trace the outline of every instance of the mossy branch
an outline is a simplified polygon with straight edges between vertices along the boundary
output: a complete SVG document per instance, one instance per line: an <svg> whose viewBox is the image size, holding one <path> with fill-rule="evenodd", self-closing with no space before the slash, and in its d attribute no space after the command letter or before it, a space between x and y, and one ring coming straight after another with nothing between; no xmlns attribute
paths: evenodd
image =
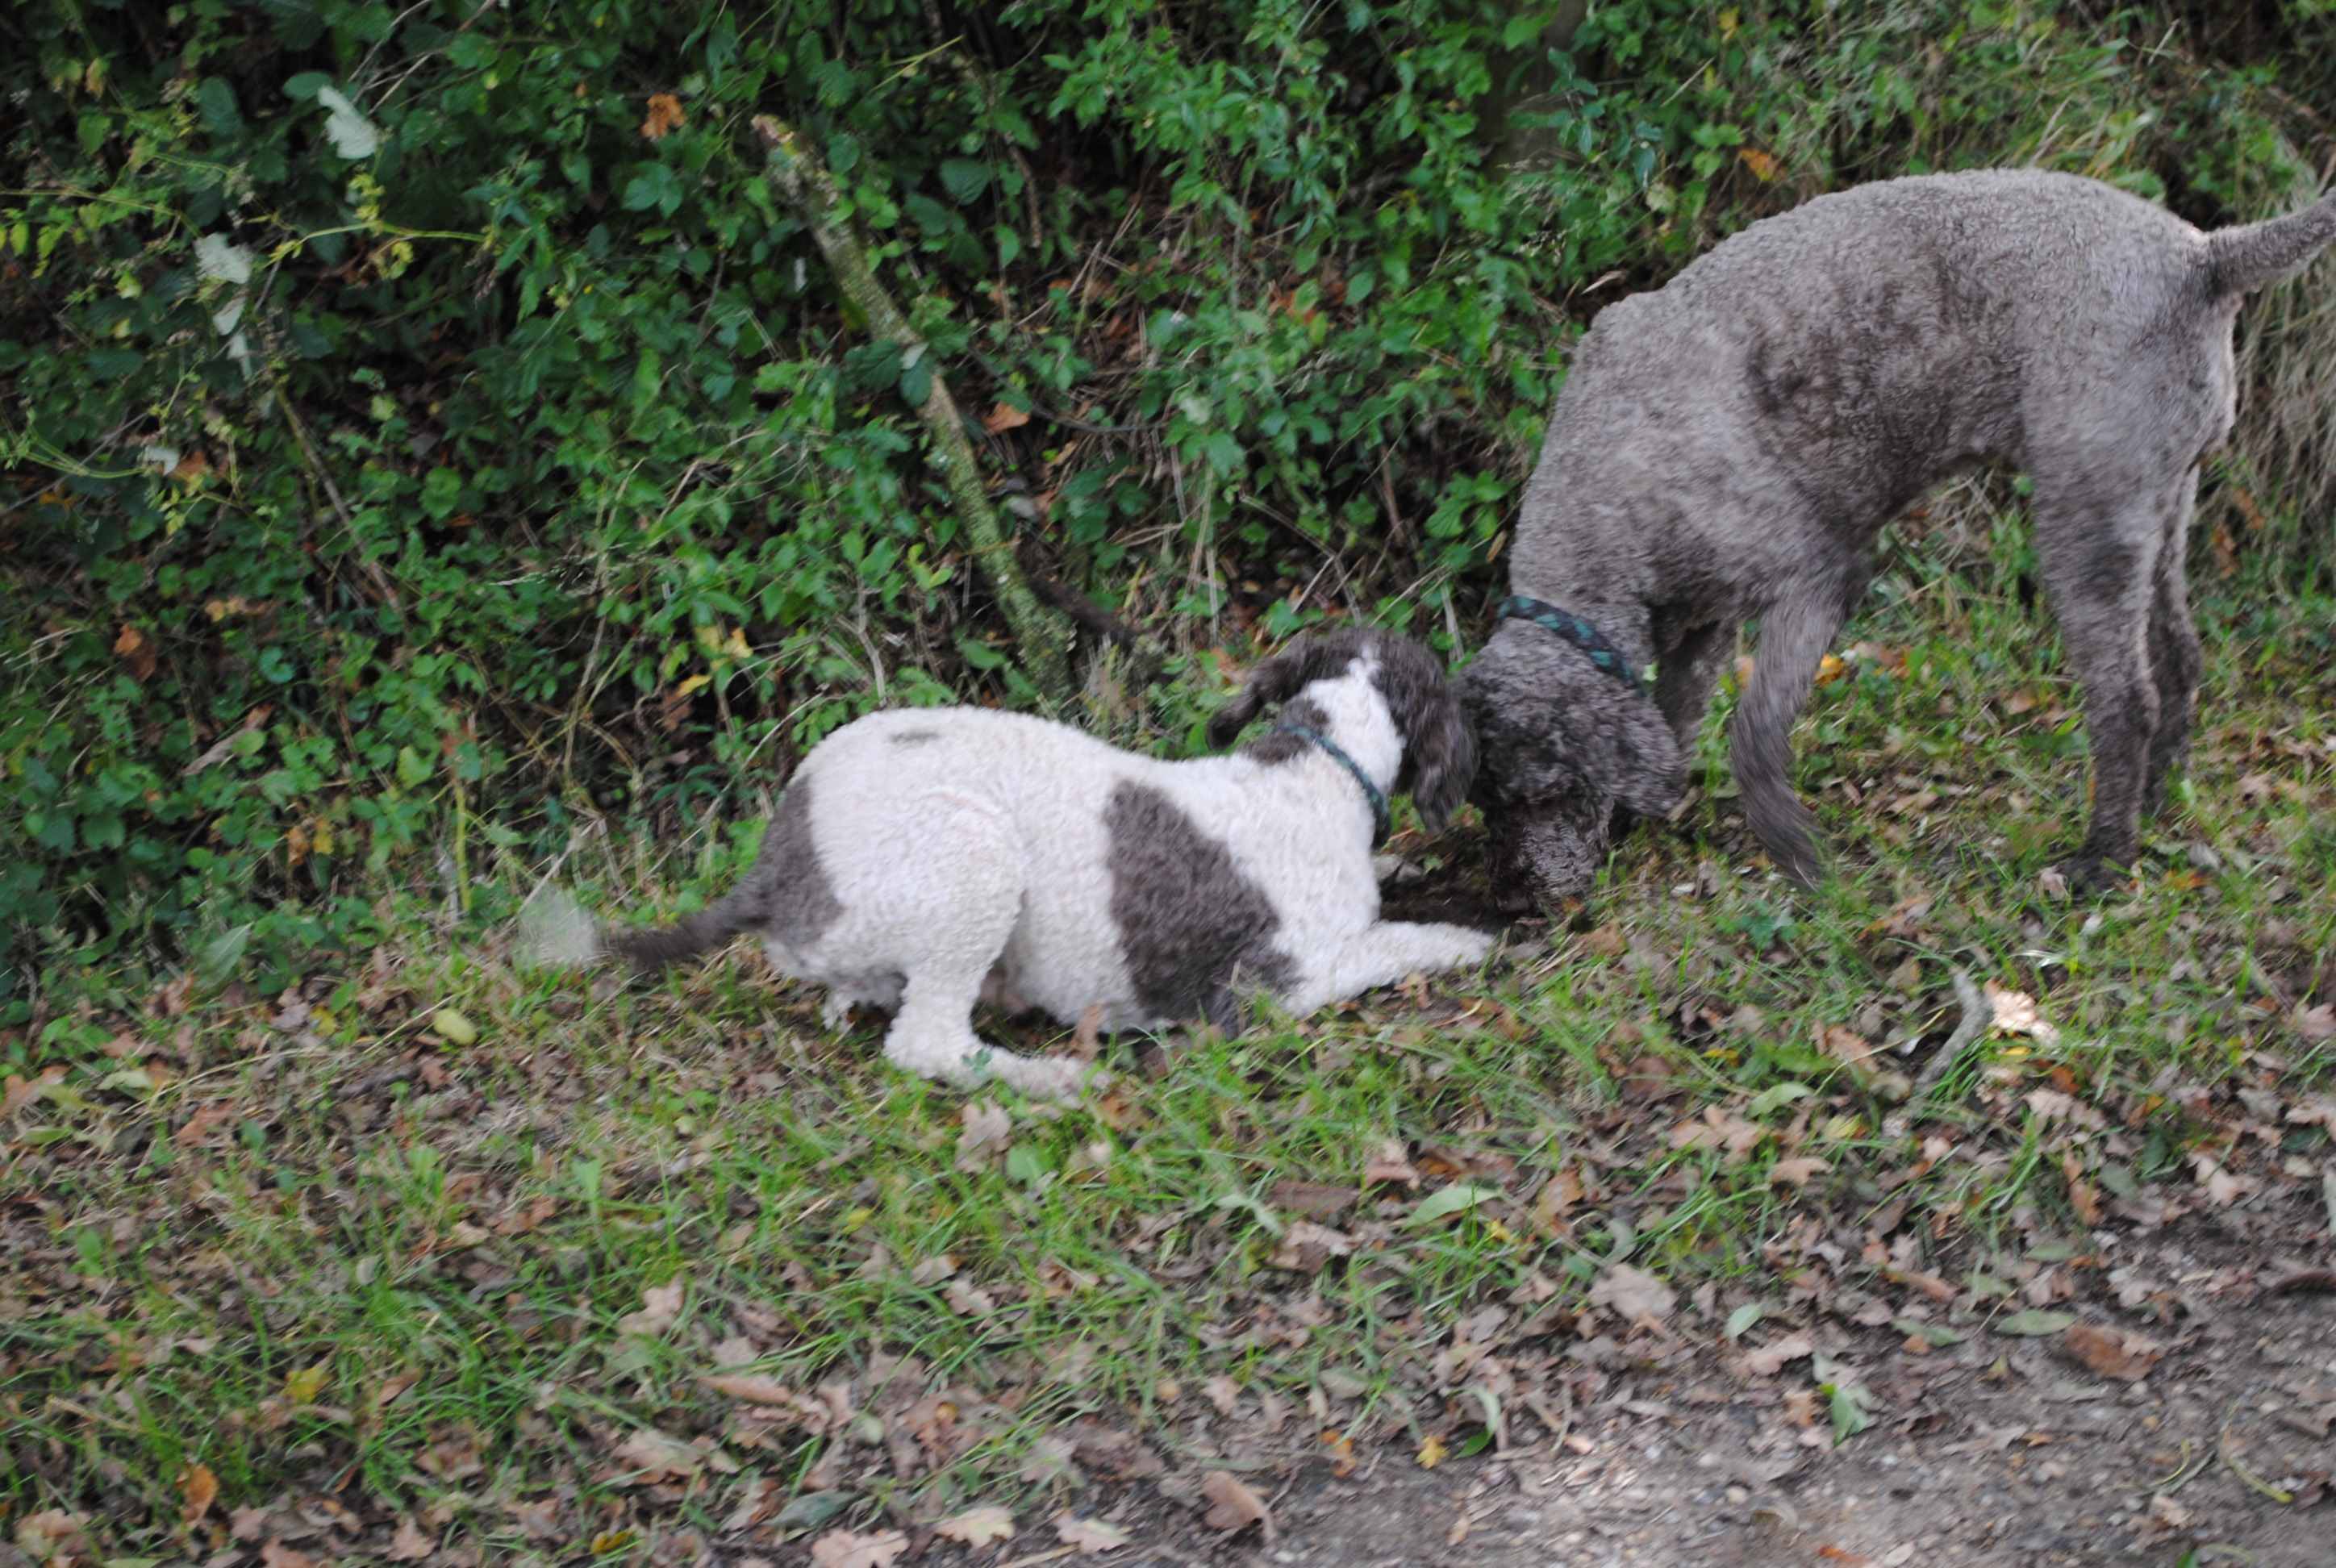
<svg viewBox="0 0 2336 1568"><path fill-rule="evenodd" d="M1057 705L1068 704L1073 693L1067 653L1071 636L1070 622L1037 599L1019 566L1001 518L990 503L959 409L943 376L935 369L920 412L931 435L930 453L972 540L976 560L995 595L1016 640L1019 663L1046 698ZM767 171L772 181L805 220L846 295L861 308L874 333L913 355L930 351L873 274L859 236L840 209L841 196L832 178L800 133L774 116L760 115L752 123L768 151Z"/></svg>

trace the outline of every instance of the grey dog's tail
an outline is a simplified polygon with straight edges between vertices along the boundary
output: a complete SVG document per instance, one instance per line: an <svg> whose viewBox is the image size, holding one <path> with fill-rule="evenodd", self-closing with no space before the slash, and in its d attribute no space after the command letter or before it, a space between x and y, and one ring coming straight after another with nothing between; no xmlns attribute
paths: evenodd
<svg viewBox="0 0 2336 1568"><path fill-rule="evenodd" d="M2220 297L2247 293L2294 274L2336 238L2336 193L2331 193L2309 208L2273 219L2217 230L2206 237L2210 288Z"/></svg>
<svg viewBox="0 0 2336 1568"><path fill-rule="evenodd" d="M517 946L525 962L533 967L576 969L594 965L614 957L644 974L710 950L764 917L768 891L766 880L751 872L735 890L703 910L667 925L650 927L611 926L595 920L564 889L546 888L529 900L521 915Z"/></svg>

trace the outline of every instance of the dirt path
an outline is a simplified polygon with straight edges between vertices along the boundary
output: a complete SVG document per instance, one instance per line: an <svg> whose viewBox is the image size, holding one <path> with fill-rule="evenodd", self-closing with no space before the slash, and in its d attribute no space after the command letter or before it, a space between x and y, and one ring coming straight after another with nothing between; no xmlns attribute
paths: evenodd
<svg viewBox="0 0 2336 1568"><path fill-rule="evenodd" d="M1131 1544L1106 1555L927 1552L924 1563L1272 1565L1276 1568L1382 1568L1442 1563L1499 1568L1951 1564L1969 1568L2128 1562L2325 1568L2336 1562L2336 1290L2324 1217L2301 1208L2247 1224L2195 1222L2150 1239L2122 1238L2095 1299L2067 1304L2117 1343L2109 1376L2079 1359L2065 1337L1985 1333L1917 1353L1896 1329L1824 1323L1810 1337L1835 1379L1861 1384L1872 1396L1872 1425L1835 1446L1806 1359L1769 1379L1737 1355L1704 1348L1614 1372L1606 1398L1580 1412L1562 1441L1538 1431L1505 1454L1423 1469L1396 1448L1342 1480L1317 1463L1282 1478L1248 1477L1273 1508L1275 1540L1217 1534L1186 1504L1136 1487L1082 1508L1126 1530Z"/></svg>

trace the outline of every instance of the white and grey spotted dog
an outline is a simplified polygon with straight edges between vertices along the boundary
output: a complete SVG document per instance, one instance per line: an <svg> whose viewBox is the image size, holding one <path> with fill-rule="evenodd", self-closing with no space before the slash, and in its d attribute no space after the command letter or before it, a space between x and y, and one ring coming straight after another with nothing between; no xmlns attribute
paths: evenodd
<svg viewBox="0 0 2336 1568"><path fill-rule="evenodd" d="M1407 789L1426 823L1438 826L1466 796L1475 748L1441 666L1418 644L1368 628L1308 636L1261 665L1209 727L1212 744L1225 745L1266 706L1280 705L1276 726L1236 753L1174 763L1123 751L1064 725L1031 716L966 707L885 711L855 721L816 745L785 791L752 869L734 890L702 911L662 929L597 925L562 893L539 894L523 919L522 943L540 961L579 964L615 956L647 971L700 953L742 930L755 931L781 972L830 988L824 1018L835 1027L856 1002L893 1011L884 1056L903 1069L964 1086L989 1076L1030 1094L1074 1095L1088 1069L1070 1057L1024 1057L984 1045L969 1019L977 1000L1043 1010L1067 1025L1095 1014L1105 1029L1151 1028L1199 1019L1236 1027L1246 998L1262 993L1300 1014L1419 972L1471 965L1486 956L1494 938L1456 925L1381 922L1373 857L1391 793Z"/></svg>

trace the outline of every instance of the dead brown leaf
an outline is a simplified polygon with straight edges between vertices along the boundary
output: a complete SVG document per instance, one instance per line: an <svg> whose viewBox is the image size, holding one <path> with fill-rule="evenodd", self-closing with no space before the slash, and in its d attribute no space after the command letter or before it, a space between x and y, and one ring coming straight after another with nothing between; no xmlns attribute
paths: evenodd
<svg viewBox="0 0 2336 1568"><path fill-rule="evenodd" d="M1260 1527L1265 1543L1271 1544L1275 1533L1269 1509L1257 1494L1228 1472L1213 1469L1202 1477L1201 1495L1212 1504L1203 1519L1210 1527L1229 1534L1237 1533L1253 1524Z"/></svg>
<svg viewBox="0 0 2336 1568"><path fill-rule="evenodd" d="M1276 1182L1268 1195L1273 1206L1318 1222L1329 1221L1354 1205L1359 1196L1353 1186L1287 1180Z"/></svg>
<svg viewBox="0 0 2336 1568"><path fill-rule="evenodd" d="M219 1490L219 1483L213 1472L206 1465L197 1462L187 1466L178 1474L178 1485L182 1499L180 1516L182 1527L190 1529L207 1515L216 1500Z"/></svg>
<svg viewBox="0 0 2336 1568"><path fill-rule="evenodd" d="M412 1517L403 1519L384 1555L392 1562L417 1562L428 1559L435 1550L436 1544L434 1538L423 1531Z"/></svg>
<svg viewBox="0 0 2336 1568"><path fill-rule="evenodd" d="M1420 1174L1410 1162L1405 1144L1398 1140L1387 1138L1377 1144L1367 1163L1363 1179L1366 1184L1387 1182L1413 1187L1420 1182Z"/></svg>
<svg viewBox="0 0 2336 1568"><path fill-rule="evenodd" d="M1030 422L1031 414L1027 410L1017 408L1001 399L983 420L983 427L988 433L995 434L1027 425Z"/></svg>
<svg viewBox="0 0 2336 1568"><path fill-rule="evenodd" d="M936 1535L978 1548L1011 1538L1017 1532L1011 1514L1003 1507L991 1505L971 1508L953 1516L936 1526Z"/></svg>
<svg viewBox="0 0 2336 1568"><path fill-rule="evenodd" d="M1589 1297L1592 1305L1607 1308L1630 1324L1646 1323L1660 1328L1676 1310L1677 1293L1659 1278L1628 1264L1616 1264L1601 1275L1591 1287Z"/></svg>
<svg viewBox="0 0 2336 1568"><path fill-rule="evenodd" d="M141 683L150 678L155 671L158 661L151 644L136 626L123 624L112 647L112 651L126 662L134 679Z"/></svg>
<svg viewBox="0 0 2336 1568"><path fill-rule="evenodd" d="M813 1543L810 1559L816 1568L886 1568L908 1550L909 1539L905 1532L895 1530L864 1535L847 1529L836 1529Z"/></svg>
<svg viewBox="0 0 2336 1568"><path fill-rule="evenodd" d="M968 1102L960 1111L963 1126L956 1146L956 1168L968 1174L978 1174L1004 1153L1012 1127L1010 1115L995 1104L985 1102Z"/></svg>
<svg viewBox="0 0 2336 1568"><path fill-rule="evenodd" d="M2058 1030L2043 1019L2035 1000L2024 993L1999 987L1992 981L1987 981L1983 988L1991 1009L1993 1026L1998 1031L2028 1036L2049 1047L2057 1041Z"/></svg>
<svg viewBox="0 0 2336 1568"><path fill-rule="evenodd" d="M676 96L670 93L656 93L649 96L647 102L647 113L638 131L642 138L654 142L686 123L686 114Z"/></svg>
<svg viewBox="0 0 2336 1568"><path fill-rule="evenodd" d="M1804 1187L1814 1175L1828 1171L1832 1168L1828 1162L1815 1156L1801 1155L1779 1159L1769 1168L1768 1180L1770 1184L1786 1183L1797 1188Z"/></svg>
<svg viewBox="0 0 2336 1568"><path fill-rule="evenodd" d="M1065 1544L1081 1552L1100 1553L1116 1550L1128 1544L1130 1537L1118 1527L1098 1520L1077 1518L1065 1514L1055 1521L1056 1534Z"/></svg>
<svg viewBox="0 0 2336 1568"><path fill-rule="evenodd" d="M2292 1026L2296 1033L2307 1042L2318 1043L2336 1039L2336 1003L2324 1003L2310 1008L2298 1008L2293 1014Z"/></svg>
<svg viewBox="0 0 2336 1568"><path fill-rule="evenodd" d="M2071 1326L2064 1331L2060 1344L2067 1352L2099 1375L2136 1382L2147 1375L2162 1358L2165 1350L2155 1343L2113 1328L2098 1327L2080 1322Z"/></svg>
<svg viewBox="0 0 2336 1568"><path fill-rule="evenodd" d="M1758 1377L1775 1377L1790 1362L1810 1356L1814 1350L1813 1337L1807 1330L1801 1330L1786 1336L1768 1345L1751 1349L1742 1359L1740 1364L1744 1370Z"/></svg>
<svg viewBox="0 0 2336 1568"><path fill-rule="evenodd" d="M1301 1220L1291 1222L1269 1261L1274 1267L1309 1274L1319 1272L1332 1257L1348 1256L1354 1249L1353 1239L1345 1232Z"/></svg>
<svg viewBox="0 0 2336 1568"><path fill-rule="evenodd" d="M617 1326L621 1334L657 1337L670 1327L679 1313L685 1300L686 1283L679 1279L662 1286L644 1288L643 1293L644 1308L619 1319Z"/></svg>

